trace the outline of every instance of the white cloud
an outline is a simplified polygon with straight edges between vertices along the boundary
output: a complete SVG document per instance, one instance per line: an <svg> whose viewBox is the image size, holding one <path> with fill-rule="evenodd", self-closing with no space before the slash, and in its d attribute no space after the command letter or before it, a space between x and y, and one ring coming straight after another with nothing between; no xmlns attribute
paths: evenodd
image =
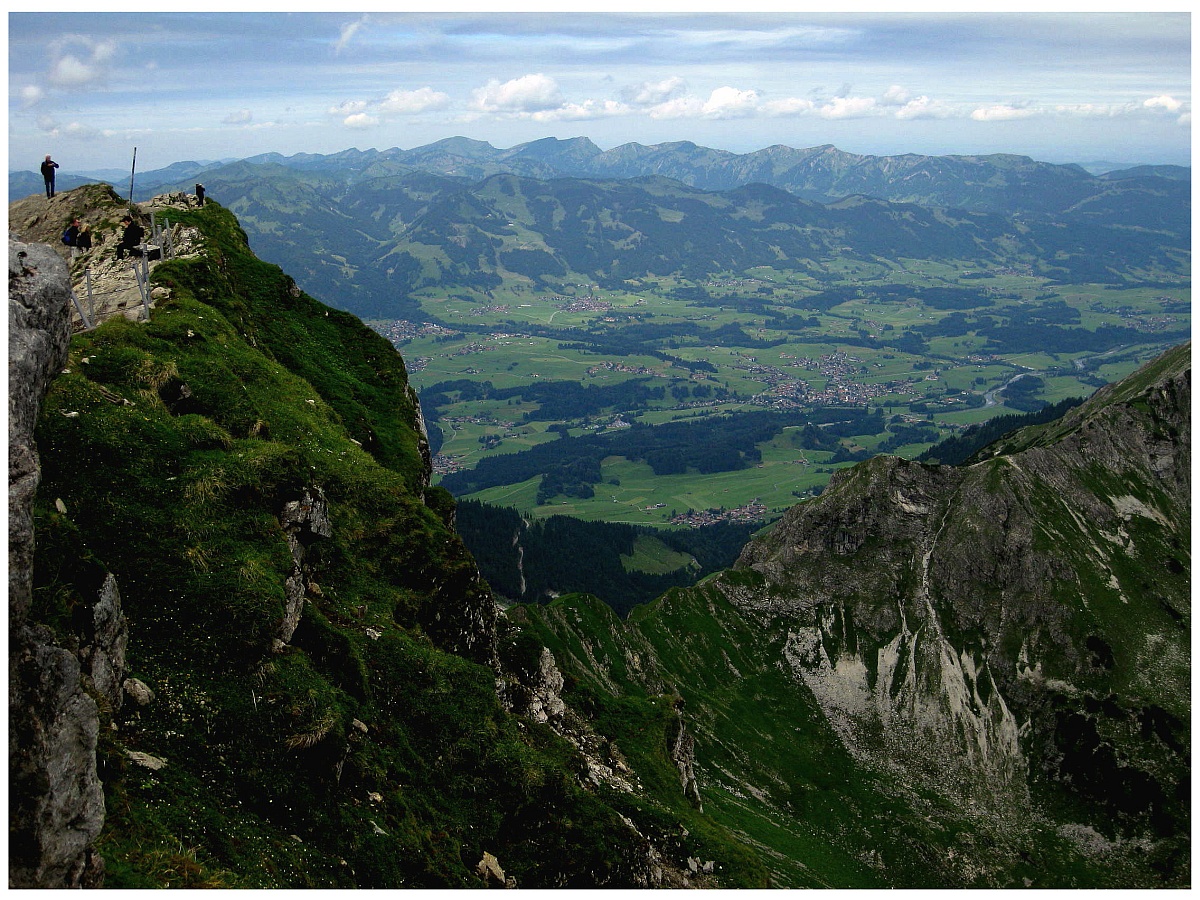
<svg viewBox="0 0 1200 900"><path fill-rule="evenodd" d="M608 100L599 101L590 99L580 103L567 103L556 109L537 111L527 115L531 120L539 122L569 121L593 119L630 114L632 110L629 106L618 101Z"/></svg>
<svg viewBox="0 0 1200 900"><path fill-rule="evenodd" d="M714 90L711 94L709 100L703 104L703 115L708 118L724 119L751 115L755 112L759 102L759 97L757 92L753 90L741 90L727 86L723 86Z"/></svg>
<svg viewBox="0 0 1200 900"><path fill-rule="evenodd" d="M556 81L550 77L539 73L530 74L502 83L494 79L490 80L487 85L473 91L473 107L484 112L508 112L519 113L549 110L562 106L564 102Z"/></svg>
<svg viewBox="0 0 1200 900"><path fill-rule="evenodd" d="M883 105L894 106L902 106L909 103L910 94L906 89L898 85L891 85L884 93L880 101ZM921 99L928 99L923 97Z"/></svg>
<svg viewBox="0 0 1200 900"><path fill-rule="evenodd" d="M1191 125L1191 111L1184 113L1179 117L1177 124L1181 126L1187 127Z"/></svg>
<svg viewBox="0 0 1200 900"><path fill-rule="evenodd" d="M76 122L71 122L59 129L59 133L62 137L81 139L90 139L99 136L100 132L93 127Z"/></svg>
<svg viewBox="0 0 1200 900"><path fill-rule="evenodd" d="M328 109L328 114L337 117L346 117L364 113L368 107L367 101L359 100L346 100Z"/></svg>
<svg viewBox="0 0 1200 900"><path fill-rule="evenodd" d="M84 35L67 35L50 44L51 62L46 80L54 87L73 89L93 87L103 83L107 78L109 65L116 56L117 46L113 41L96 41Z"/></svg>
<svg viewBox="0 0 1200 900"><path fill-rule="evenodd" d="M416 90L403 90L399 89L391 91L379 106L379 113L386 115L394 115L413 114L447 107L450 103L450 96L427 86Z"/></svg>
<svg viewBox="0 0 1200 900"><path fill-rule="evenodd" d="M1020 119L1034 115L1034 111L1028 108L1002 104L986 107L981 107L976 109L970 114L970 118L977 121L1004 121Z"/></svg>
<svg viewBox="0 0 1200 900"><path fill-rule="evenodd" d="M21 89L20 94L22 102L22 106L27 109L35 105L45 97L45 92L40 86L34 85L27 85Z"/></svg>
<svg viewBox="0 0 1200 900"><path fill-rule="evenodd" d="M785 116L810 114L815 110L816 104L811 100L800 98L785 98L785 99L766 101L760 105L759 111L769 116Z"/></svg>
<svg viewBox="0 0 1200 900"><path fill-rule="evenodd" d="M669 100L650 108L647 114L653 119L695 118L703 115L704 102L694 97L682 97Z"/></svg>
<svg viewBox="0 0 1200 900"><path fill-rule="evenodd" d="M1178 112L1184 104L1170 95L1161 95L1146 100L1143 105L1147 108L1159 108L1164 109L1169 112Z"/></svg>
<svg viewBox="0 0 1200 900"><path fill-rule="evenodd" d="M379 124L379 118L365 113L356 113L345 117L343 121L343 125L348 128L355 129L364 129L373 127Z"/></svg>
<svg viewBox="0 0 1200 900"><path fill-rule="evenodd" d="M1082 104L1061 104L1054 107L1054 112L1059 114L1084 118L1108 118L1132 113L1138 111L1139 107L1133 104L1099 104L1086 103Z"/></svg>
<svg viewBox="0 0 1200 900"><path fill-rule="evenodd" d="M335 55L340 55L342 51L346 48L357 33L369 20L369 15L363 15L358 20L342 25L340 31L339 37L334 46L334 51Z"/></svg>
<svg viewBox="0 0 1200 900"><path fill-rule="evenodd" d="M712 91L708 99L704 100L690 96L671 99L650 108L647 114L654 119L690 118L723 119L743 117L754 115L758 110L761 102L758 92L754 90L743 90L727 86L723 86Z"/></svg>
<svg viewBox="0 0 1200 900"><path fill-rule="evenodd" d="M58 87L71 88L85 86L97 77L95 69L72 55L65 55L54 62L48 76L50 83Z"/></svg>
<svg viewBox="0 0 1200 900"><path fill-rule="evenodd" d="M949 118L958 115L958 111L952 106L942 101L932 100L927 96L923 95L907 102L895 112L895 117L899 119L942 118Z"/></svg>
<svg viewBox="0 0 1200 900"><path fill-rule="evenodd" d="M621 94L622 98L627 102L635 106L652 106L664 103L680 94L685 88L685 81L676 75L658 82L643 82L639 85L624 89Z"/></svg>
<svg viewBox="0 0 1200 900"><path fill-rule="evenodd" d="M222 120L223 124L238 125L249 124L252 120L253 116L249 109L242 109L233 112L228 115Z"/></svg>
<svg viewBox="0 0 1200 900"><path fill-rule="evenodd" d="M822 117L833 119L855 118L870 115L875 111L876 103L875 98L865 97L836 97L819 107L819 113Z"/></svg>
<svg viewBox="0 0 1200 900"><path fill-rule="evenodd" d="M48 116L42 116L37 119L37 127L48 136L57 139L73 139L88 140L97 138L101 136L101 132L92 127L76 122L62 124Z"/></svg>
<svg viewBox="0 0 1200 900"><path fill-rule="evenodd" d="M109 63L115 58L117 47L115 43L111 41L96 42L92 46L92 62L99 65Z"/></svg>

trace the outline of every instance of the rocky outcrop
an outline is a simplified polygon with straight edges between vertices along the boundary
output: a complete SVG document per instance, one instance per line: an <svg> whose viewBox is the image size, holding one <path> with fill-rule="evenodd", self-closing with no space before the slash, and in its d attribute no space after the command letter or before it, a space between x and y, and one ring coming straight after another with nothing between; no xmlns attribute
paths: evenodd
<svg viewBox="0 0 1200 900"><path fill-rule="evenodd" d="M10 731L10 856L9 885L14 888L70 888L99 885L104 866L91 847L104 823L104 795L95 764L99 717L96 702L82 689L80 665L73 653L53 646L50 632L23 626L14 630L10 647L9 727Z"/></svg>
<svg viewBox="0 0 1200 900"><path fill-rule="evenodd" d="M10 622L23 623L31 603L33 538L32 527L32 504L39 480L37 455L32 436L43 399L50 382L65 363L70 336L69 298L70 286L65 265L48 245L26 244L9 241L9 586Z"/></svg>
<svg viewBox="0 0 1200 900"><path fill-rule="evenodd" d="M684 703L680 698L676 703L675 712L675 719L672 727L668 729L668 756L679 772L681 792L697 809L703 811L703 806L695 773L695 741L687 729L682 712Z"/></svg>
<svg viewBox="0 0 1200 900"><path fill-rule="evenodd" d="M111 710L121 705L127 630L115 578L105 576L91 600L91 615L83 620L81 633L68 636L75 652L58 645L63 636L32 620L33 504L40 477L33 431L45 392L66 361L70 335L69 284L65 263L46 245L9 242L9 466L9 622L10 886L20 888L65 888L100 885L104 865L91 846L104 822L104 799L96 765L96 749L102 705Z"/></svg>
<svg viewBox="0 0 1200 900"><path fill-rule="evenodd" d="M615 744L596 732L586 721L566 704L561 696L565 681L550 650L517 633L501 641L500 673L496 683L498 696L506 709L516 715L548 726L580 751L586 767L584 780L594 785L602 784L626 793L641 789L636 775L629 767L623 755Z"/></svg>
<svg viewBox="0 0 1200 900"><path fill-rule="evenodd" d="M285 613L279 627L278 638L284 645L290 641L299 623L307 594L312 590L310 574L305 564L306 549L319 539L328 538L332 535L328 504L321 488L304 489L301 497L285 503L279 517L293 562L293 571L285 580Z"/></svg>
<svg viewBox="0 0 1200 900"><path fill-rule="evenodd" d="M1174 841L1187 812L1178 800L1189 776L1190 760L1171 749L1187 743L1190 598L1190 347L1185 345L1100 393L1059 422L1014 433L962 468L923 465L882 456L836 475L820 499L793 508L769 535L748 546L738 563L741 574L719 582L732 603L765 625L784 629L784 666L808 688L852 755L903 783L918 784L1013 827L1034 813L1029 785L1038 784L1130 836L1150 828ZM1155 735L1149 719L1169 723Z"/></svg>

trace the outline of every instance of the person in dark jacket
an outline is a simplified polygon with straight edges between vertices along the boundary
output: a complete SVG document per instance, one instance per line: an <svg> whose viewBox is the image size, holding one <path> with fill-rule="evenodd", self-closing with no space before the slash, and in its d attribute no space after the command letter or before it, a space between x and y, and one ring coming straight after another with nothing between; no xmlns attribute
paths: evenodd
<svg viewBox="0 0 1200 900"><path fill-rule="evenodd" d="M47 199L52 198L55 194L55 170L60 166L53 161L50 155L46 155L41 167L41 172L43 176Z"/></svg>
<svg viewBox="0 0 1200 900"><path fill-rule="evenodd" d="M131 256L140 256L141 252L138 247L142 240L144 231L140 225L133 221L128 215L122 218L121 223L124 227L122 238L116 249L116 259L123 259L125 251L129 251Z"/></svg>
<svg viewBox="0 0 1200 900"><path fill-rule="evenodd" d="M75 240L75 247L80 253L84 253L92 249L92 238L90 226L85 224L80 227Z"/></svg>
<svg viewBox="0 0 1200 900"><path fill-rule="evenodd" d="M198 182L195 186L195 191L197 199L197 205L202 207L205 203L205 189L203 185Z"/></svg>
<svg viewBox="0 0 1200 900"><path fill-rule="evenodd" d="M81 225L80 219L76 216L62 234L62 240L64 244L72 248L71 257L73 258L77 255L78 241Z"/></svg>

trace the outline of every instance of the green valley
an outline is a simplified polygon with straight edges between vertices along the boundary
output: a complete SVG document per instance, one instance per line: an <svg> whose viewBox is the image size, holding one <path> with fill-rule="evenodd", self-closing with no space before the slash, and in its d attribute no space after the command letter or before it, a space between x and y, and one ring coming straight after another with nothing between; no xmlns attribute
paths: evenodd
<svg viewBox="0 0 1200 900"><path fill-rule="evenodd" d="M485 293L428 289L416 293L428 320L371 322L403 350L436 444L435 469L456 493L470 481L461 473L492 457L510 455L569 436L613 437L634 424L694 423L751 412L882 411L883 420L819 446L804 446L805 417L781 418L778 430L753 446L756 457L716 472L686 471L665 475L642 460L602 453L593 496L539 496L540 475L467 491L470 497L520 508L533 516L567 514L608 521L663 525L687 509L736 508L758 500L773 515L826 484L832 472L876 451L914 455L977 421L1091 393L1099 385L1118 379L1190 332L1188 285L1059 284L1044 276L918 260L864 260L852 267L844 260L845 272L818 281L811 274L766 267L691 284L679 279L644 279L635 289L608 290L578 281L541 291L515 278ZM811 417L827 430L836 415Z"/></svg>
<svg viewBox="0 0 1200 900"><path fill-rule="evenodd" d="M1090 175L1081 168L1011 155L871 157L826 146L733 154L682 142L601 150L586 139L543 139L502 151L480 141L454 137L424 147L259 157L202 167L210 195L236 214L258 256L281 265L312 295L359 316L400 348L421 397L439 478L452 492L546 517L557 514L662 527L691 510L718 518L725 510L765 507L763 522L823 488L833 472L879 451L914 456L975 422L1089 394L1190 335L1190 170L1167 166ZM628 427L719 423L764 411L784 413L774 428L748 443L715 447L707 460L680 456L680 442L706 444L716 430L643 443L642 455L602 446ZM512 458L560 440L589 438L578 454L569 443L552 453L567 469L531 472ZM152 189L190 190L194 175L181 167L141 176ZM837 440L801 437L811 423Z"/></svg>

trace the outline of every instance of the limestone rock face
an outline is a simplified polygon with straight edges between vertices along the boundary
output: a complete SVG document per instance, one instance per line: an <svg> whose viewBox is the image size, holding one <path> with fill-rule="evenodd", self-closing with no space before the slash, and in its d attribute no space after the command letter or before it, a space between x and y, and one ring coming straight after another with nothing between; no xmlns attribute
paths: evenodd
<svg viewBox="0 0 1200 900"><path fill-rule="evenodd" d="M9 598L11 622L23 622L30 605L33 547L32 504L39 480L37 455L32 436L48 384L66 363L70 334L69 294L70 288L66 265L48 245L9 242Z"/></svg>
<svg viewBox="0 0 1200 900"><path fill-rule="evenodd" d="M695 773L695 740L687 730L682 713L683 701L679 700L676 705L676 715L675 726L668 734L668 754L679 772L681 789L685 797L698 809L703 809L699 788Z"/></svg>
<svg viewBox="0 0 1200 900"><path fill-rule="evenodd" d="M290 640L301 618L309 582L304 565L306 548L319 538L328 538L333 534L329 514L328 504L321 488L310 490L305 489L301 498L285 503L280 518L294 565L292 573L285 581L285 593L286 597L285 614L279 629L279 639L285 643Z"/></svg>
<svg viewBox="0 0 1200 900"><path fill-rule="evenodd" d="M38 459L33 440L34 428L47 387L66 362L70 334L69 287L66 265L49 246L9 242L9 453L10 477L9 516L9 625L10 886L18 888L65 888L100 885L104 866L91 847L104 822L104 798L95 763L99 716L96 702L84 689L85 678L112 704L119 704L127 636L115 579L107 578L94 604L90 633L78 636L88 667L85 673L76 654L54 645L55 637L48 629L31 621L33 544L32 507L39 480Z"/></svg>
<svg viewBox="0 0 1200 900"><path fill-rule="evenodd" d="M748 546L738 562L739 573L720 582L731 602L766 625L785 629L783 666L810 689L833 727L854 756L903 783L920 784L1018 829L1034 810L1033 783L1105 822L1118 822L1130 842L1153 822L1159 834L1178 833L1188 814L1178 801L1189 777L1189 760L1171 748L1187 744L1190 596L1190 346L1184 345L1099 393L1058 422L1013 433L961 467L928 466L881 456L836 475L820 499L794 507L770 534ZM1157 735L1147 722L1168 722Z"/></svg>
<svg viewBox="0 0 1200 900"><path fill-rule="evenodd" d="M565 680L557 667L553 655L548 648L542 647L535 668L526 677L511 682L506 692L502 686L501 695L507 697L511 711L526 718L542 723L561 718L567 710L561 696Z"/></svg>
<svg viewBox="0 0 1200 900"><path fill-rule="evenodd" d="M97 885L103 872L102 863L91 847L104 822L104 794L96 769L98 713L95 701L81 689L79 660L70 652L50 645L50 634L25 627L14 629L10 663L10 888L71 888Z"/></svg>
<svg viewBox="0 0 1200 900"><path fill-rule="evenodd" d="M125 668L125 657L129 639L128 625L121 606L121 600L116 577L110 573L106 576L93 608L91 640L81 647L80 654L86 662L93 687L108 703L113 710L120 710L124 697L123 685Z"/></svg>

